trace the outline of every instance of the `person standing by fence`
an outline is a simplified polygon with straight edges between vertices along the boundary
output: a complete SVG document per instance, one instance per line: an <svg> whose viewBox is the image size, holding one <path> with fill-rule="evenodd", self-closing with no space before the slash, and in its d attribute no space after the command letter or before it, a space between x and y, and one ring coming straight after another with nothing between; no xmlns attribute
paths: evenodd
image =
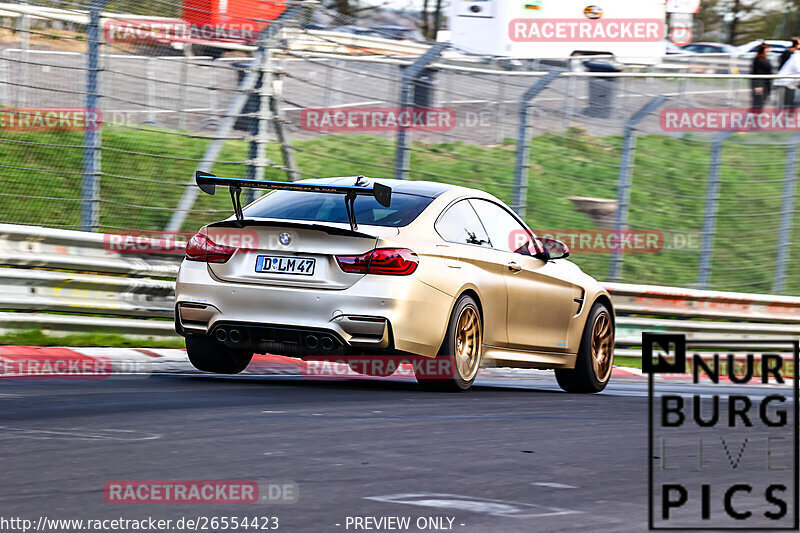
<svg viewBox="0 0 800 533"><path fill-rule="evenodd" d="M791 57L793 53L800 49L800 40L796 37L791 37L791 46L783 51L781 54L779 61L778 69L782 68Z"/></svg>
<svg viewBox="0 0 800 533"><path fill-rule="evenodd" d="M752 109L759 111L763 108L764 104L768 99L771 91L771 79L763 79L751 78L752 100ZM755 58L753 60L751 74L756 75L771 75L773 72L773 68L768 56L770 48L767 44L762 43L757 49Z"/></svg>
<svg viewBox="0 0 800 533"><path fill-rule="evenodd" d="M782 107L786 109L795 109L795 93L800 79L794 78L783 78L777 80L773 85L783 87L783 102ZM779 70L778 75L787 76L793 76L800 75L800 54L796 48L795 50Z"/></svg>

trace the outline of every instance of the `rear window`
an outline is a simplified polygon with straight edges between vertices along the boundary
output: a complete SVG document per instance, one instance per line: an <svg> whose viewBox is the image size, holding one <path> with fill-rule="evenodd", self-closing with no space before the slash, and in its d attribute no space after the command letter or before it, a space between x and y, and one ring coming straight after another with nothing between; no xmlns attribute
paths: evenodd
<svg viewBox="0 0 800 533"><path fill-rule="evenodd" d="M293 191L273 191L244 211L245 217L271 218L302 221L349 223L345 206L344 196L336 194L301 192ZM392 227L401 227L409 224L432 202L432 198L400 193L392 193L391 206L387 208L381 205L372 196L358 196L354 202L357 224Z"/></svg>

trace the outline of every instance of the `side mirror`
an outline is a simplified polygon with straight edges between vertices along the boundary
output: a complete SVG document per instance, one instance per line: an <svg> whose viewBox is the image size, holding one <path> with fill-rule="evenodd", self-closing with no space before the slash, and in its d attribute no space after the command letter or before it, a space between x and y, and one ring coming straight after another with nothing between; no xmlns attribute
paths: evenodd
<svg viewBox="0 0 800 533"><path fill-rule="evenodd" d="M569 257L570 254L568 246L564 243L555 239L549 238L537 239L537 253L533 256L544 261L550 260L563 259Z"/></svg>

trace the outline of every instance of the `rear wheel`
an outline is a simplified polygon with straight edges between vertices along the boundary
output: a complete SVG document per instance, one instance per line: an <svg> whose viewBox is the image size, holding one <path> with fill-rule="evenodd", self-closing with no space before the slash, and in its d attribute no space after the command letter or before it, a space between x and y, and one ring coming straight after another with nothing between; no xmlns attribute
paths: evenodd
<svg viewBox="0 0 800 533"><path fill-rule="evenodd" d="M192 337L186 337L186 347L189 360L196 369L207 372L222 374L237 374L243 371L251 361L253 353L242 350L234 350L211 339Z"/></svg>
<svg viewBox="0 0 800 533"><path fill-rule="evenodd" d="M557 381L563 390L574 393L595 393L604 390L608 383L613 365L614 339L614 328L611 314L607 307L597 302L590 311L584 330L574 369L559 369L555 371Z"/></svg>
<svg viewBox="0 0 800 533"><path fill-rule="evenodd" d="M415 375L418 382L424 389L439 391L463 391L469 389L475 380L480 366L482 351L482 324L478 307L474 299L468 295L462 295L458 300L451 315L445 339L438 355L434 360L420 360L414 366Z"/></svg>

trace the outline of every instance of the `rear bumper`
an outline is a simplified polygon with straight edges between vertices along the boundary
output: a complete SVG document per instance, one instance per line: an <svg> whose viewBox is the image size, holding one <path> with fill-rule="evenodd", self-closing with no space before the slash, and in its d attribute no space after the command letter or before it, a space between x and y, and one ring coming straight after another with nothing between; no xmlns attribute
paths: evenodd
<svg viewBox="0 0 800 533"><path fill-rule="evenodd" d="M453 301L452 297L420 281L414 276L385 276L367 275L348 288L340 290L298 288L225 282L213 277L204 263L184 261L179 272L176 287L176 329L180 335L201 335L216 336L219 331L237 328L250 344L238 346L277 353L290 350L289 345L298 345L303 353L307 353L306 336L316 336L321 348L321 336L328 336L341 346L329 353L349 353L376 350L396 350L426 356L435 356L443 340ZM228 337L224 342L232 346ZM274 348L264 350L265 345Z"/></svg>
<svg viewBox="0 0 800 533"><path fill-rule="evenodd" d="M319 355L324 356L345 354L354 348L343 340L336 331L311 328L305 328L282 325L242 323L220 321L213 326L208 335L220 343L231 348L247 350L257 353L267 353L290 356L298 356ZM381 343L378 339L370 343L374 350L391 349L388 332ZM192 335L182 325L180 320L176 320L176 330L183 335Z"/></svg>

